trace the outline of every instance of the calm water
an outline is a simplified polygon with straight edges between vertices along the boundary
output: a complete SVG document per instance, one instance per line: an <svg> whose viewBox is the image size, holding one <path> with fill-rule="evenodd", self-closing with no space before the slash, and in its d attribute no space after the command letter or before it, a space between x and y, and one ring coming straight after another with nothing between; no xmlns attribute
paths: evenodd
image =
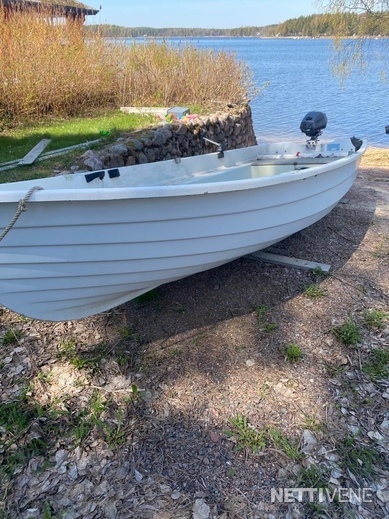
<svg viewBox="0 0 389 519"><path fill-rule="evenodd" d="M259 96L251 101L255 131L258 140L293 138L306 138L299 128L301 121L308 111L321 111L326 113L328 120L327 128L322 136L322 140L348 136L366 137L372 146L389 147L389 135L385 135L385 126L389 124L389 84L384 82L380 78L381 65L373 52L369 71L365 76L356 71L343 85L331 72L330 61L333 51L332 42L328 40L285 39L203 38L199 39L171 40L174 44L181 45L190 44L199 48L208 48L233 52L239 60L244 60L250 67L259 86L270 83ZM378 48L383 42L373 40L371 45Z"/></svg>

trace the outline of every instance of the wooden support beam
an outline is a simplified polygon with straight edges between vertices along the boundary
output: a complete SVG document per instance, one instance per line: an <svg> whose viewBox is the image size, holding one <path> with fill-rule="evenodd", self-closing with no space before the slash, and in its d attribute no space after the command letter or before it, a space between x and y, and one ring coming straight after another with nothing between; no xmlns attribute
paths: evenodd
<svg viewBox="0 0 389 519"><path fill-rule="evenodd" d="M293 258L276 254L269 253L267 252L259 251L245 256L245 258L253 260L258 260L279 265L289 267L306 270L313 270L316 268L320 268L324 272L329 272L331 267L331 266L326 264Z"/></svg>
<svg viewBox="0 0 389 519"><path fill-rule="evenodd" d="M43 139L24 157L19 161L18 165L29 165L33 163L43 151L51 141L51 139Z"/></svg>
<svg viewBox="0 0 389 519"><path fill-rule="evenodd" d="M98 143L102 140L101 139L97 139L92 141L71 146L65 148L44 153L36 160L38 162L56 156L64 154L76 149L80 149L85 148ZM16 160L0 163L0 172L15 168L19 166L22 159L16 159Z"/></svg>

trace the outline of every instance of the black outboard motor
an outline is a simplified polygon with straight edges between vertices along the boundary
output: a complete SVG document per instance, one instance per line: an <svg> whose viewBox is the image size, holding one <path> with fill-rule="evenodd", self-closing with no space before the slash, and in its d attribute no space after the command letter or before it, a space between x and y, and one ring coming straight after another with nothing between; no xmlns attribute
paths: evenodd
<svg viewBox="0 0 389 519"><path fill-rule="evenodd" d="M300 125L300 130L304 133L309 137L311 141L316 141L323 131L326 127L327 123L327 116L322 112L311 111L304 117Z"/></svg>

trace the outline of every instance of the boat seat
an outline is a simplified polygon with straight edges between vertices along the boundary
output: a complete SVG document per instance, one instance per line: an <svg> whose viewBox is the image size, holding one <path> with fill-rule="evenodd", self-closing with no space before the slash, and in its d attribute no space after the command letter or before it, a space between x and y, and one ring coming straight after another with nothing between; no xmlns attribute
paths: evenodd
<svg viewBox="0 0 389 519"><path fill-rule="evenodd" d="M255 161L251 163L252 166L267 165L302 165L307 164L312 165L325 164L334 161L339 160L339 156L337 157L306 157L284 158L269 159L267 158L259 158Z"/></svg>

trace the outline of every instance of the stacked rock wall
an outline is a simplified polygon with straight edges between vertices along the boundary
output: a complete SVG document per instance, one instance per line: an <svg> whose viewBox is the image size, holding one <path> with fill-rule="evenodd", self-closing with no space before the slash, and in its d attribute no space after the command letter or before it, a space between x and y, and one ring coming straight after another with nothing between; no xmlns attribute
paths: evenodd
<svg viewBox="0 0 389 519"><path fill-rule="evenodd" d="M253 128L251 109L249 105L227 107L225 111L215 113L209 116L204 116L185 118L169 124L164 123L155 128L144 130L120 137L116 142L99 151L89 151L84 154L83 160L84 165L91 169L111 168L146 163L209 153L217 151L217 146L205 140L204 137L220 144L223 150L239 148L255 145L256 139Z"/></svg>

